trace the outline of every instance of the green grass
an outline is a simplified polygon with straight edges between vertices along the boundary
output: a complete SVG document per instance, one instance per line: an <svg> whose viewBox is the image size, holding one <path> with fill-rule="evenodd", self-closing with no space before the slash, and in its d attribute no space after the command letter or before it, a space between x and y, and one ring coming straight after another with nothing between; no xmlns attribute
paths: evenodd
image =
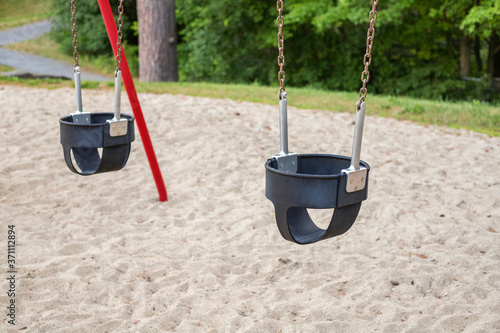
<svg viewBox="0 0 500 333"><path fill-rule="evenodd" d="M69 80L57 79L48 78L40 79L24 79L16 77L10 77L0 76L0 85L14 85L19 86L40 88L51 89L57 89L67 87L74 87L73 82ZM97 85L93 84L92 88L95 88ZM88 82L93 82L92 80Z"/></svg>
<svg viewBox="0 0 500 333"><path fill-rule="evenodd" d="M430 124L458 128L462 128L495 136L500 136L500 107L478 102L458 102L454 103L439 101L422 100L404 97L377 96L373 95L367 98L367 114L413 121L423 125ZM235 100L268 104L273 105L277 104L277 88L248 85L227 85L208 83L150 83L140 82L135 85L139 92L178 94L216 98L227 98ZM288 104L303 109L314 109L341 112L354 112L358 93L335 92L304 88L288 88Z"/></svg>
<svg viewBox="0 0 500 333"><path fill-rule="evenodd" d="M0 0L0 30L4 30L31 23L49 18L52 14L51 9L51 4L52 0Z"/></svg>
<svg viewBox="0 0 500 333"><path fill-rule="evenodd" d="M12 71L15 69L13 68L5 65L1 65L0 63L0 72L5 72Z"/></svg>
<svg viewBox="0 0 500 333"><path fill-rule="evenodd" d="M500 107L477 102L460 102L454 103L438 101L423 100L401 97L370 95L367 100L367 114L378 116L395 118L401 120L409 120L425 125L431 124L456 128L462 128L494 136L500 136ZM277 89L272 87L265 87L253 85L241 85L206 83L170 83L160 82L156 83L142 82L136 82L136 88L138 92L162 94L166 93L215 98L226 98L234 100L277 105ZM354 113L357 94L353 93L324 91L305 88L287 88L289 105L304 109L313 109L329 111ZM0 84L13 84L53 89L63 87L72 87L72 82L63 80L22 80L14 78L0 77ZM114 82L86 82L83 86L89 89L112 89Z"/></svg>
<svg viewBox="0 0 500 333"><path fill-rule="evenodd" d="M48 34L47 34L36 39L20 42L13 44L5 45L4 48L22 52L25 52L39 56L53 59L65 62L71 64L75 63L72 55L66 54L60 51L59 46L60 44L51 39ZM115 60L110 47L110 52L109 56L89 57L81 54L79 58L79 63L83 71L99 74L112 77L116 65Z"/></svg>
<svg viewBox="0 0 500 333"><path fill-rule="evenodd" d="M73 62L73 57L69 55L64 54L59 51L59 44L53 41L47 34L36 39L25 41L20 42L3 46L3 48L9 49L17 51L25 52L40 56L62 61L70 63Z"/></svg>

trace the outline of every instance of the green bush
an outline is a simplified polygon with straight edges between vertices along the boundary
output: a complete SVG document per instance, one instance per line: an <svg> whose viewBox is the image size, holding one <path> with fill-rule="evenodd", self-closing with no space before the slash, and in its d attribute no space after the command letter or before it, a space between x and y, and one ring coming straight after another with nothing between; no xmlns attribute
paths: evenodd
<svg viewBox="0 0 500 333"><path fill-rule="evenodd" d="M86 56L95 56L112 54L111 48L102 17L96 0L76 0L76 12L78 39L78 49L79 55ZM73 54L72 40L71 7L70 1L54 0L53 5L55 14L53 20L53 28L51 32L51 37L62 45L60 50L68 54ZM137 18L135 2L129 1L124 3L123 36L123 40L132 45L137 45L137 37L130 28ZM110 3L114 13L117 13L119 0L111 0ZM115 14L115 22L117 17Z"/></svg>

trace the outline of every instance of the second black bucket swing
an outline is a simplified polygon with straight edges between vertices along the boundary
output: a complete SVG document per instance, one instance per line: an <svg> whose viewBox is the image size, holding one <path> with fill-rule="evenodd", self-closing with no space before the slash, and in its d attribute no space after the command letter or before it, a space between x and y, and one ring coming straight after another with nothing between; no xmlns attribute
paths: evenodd
<svg viewBox="0 0 500 333"><path fill-rule="evenodd" d="M278 36L278 44L279 52L278 63L280 67L279 77L280 85L279 99L280 129L280 153L274 156L266 162L266 197L274 203L276 221L281 235L287 240L300 244L308 244L340 235L348 231L357 218L362 202L367 199L368 181L370 166L365 162L360 160L360 155L365 115L365 100L367 93L366 84L369 80L369 73L368 69L371 62L371 52L375 30L374 26L377 16L377 1L372 0L372 9L370 13L370 26L367 39L367 47L364 59L364 69L362 77L363 86L360 91L360 98L356 105L356 118L352 152L352 157L324 154L300 154L290 153L288 149L287 104L287 94L285 88L283 23L283 0L277 0L277 7L279 15L277 21L279 31ZM321 229L312 220L307 210L308 208L317 209L335 209L327 229Z"/></svg>

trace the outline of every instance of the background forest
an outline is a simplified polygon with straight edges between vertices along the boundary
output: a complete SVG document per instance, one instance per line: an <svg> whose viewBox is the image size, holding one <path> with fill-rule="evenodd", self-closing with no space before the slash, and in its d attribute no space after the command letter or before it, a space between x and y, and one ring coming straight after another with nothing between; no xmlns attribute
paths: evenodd
<svg viewBox="0 0 500 333"><path fill-rule="evenodd" d="M413 0L383 0L379 4L370 81L370 91L384 94L448 100L478 100L498 103L500 83L500 0L429 0L424 2ZM276 6L274 1L236 0L176 0L179 74L181 81L198 81L228 83L255 83L261 85L277 85L277 47ZM287 85L333 90L359 91L369 12L372 4L367 0L286 0L285 5L285 48ZM109 44L96 1L84 0L79 3L79 50L81 54L97 56L109 53ZM135 1L125 1L125 25L124 29L128 52L138 54L138 27ZM56 40L71 40L67 1L55 1L55 27L51 36ZM71 43L63 43L62 47L68 54L72 53ZM110 3L115 9L119 1L114 0Z"/></svg>

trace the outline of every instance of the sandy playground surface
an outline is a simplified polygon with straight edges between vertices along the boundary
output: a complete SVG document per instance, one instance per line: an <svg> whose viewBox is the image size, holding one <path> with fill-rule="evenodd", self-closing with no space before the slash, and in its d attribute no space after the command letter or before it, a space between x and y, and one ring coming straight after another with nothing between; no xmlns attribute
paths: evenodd
<svg viewBox="0 0 500 333"><path fill-rule="evenodd" d="M8 327L7 225L16 224L16 332L23 328L28 332L413 332L500 332L500 139L469 132L422 126L390 119L367 117L362 158L371 164L370 191L355 225L343 236L302 247L282 239L275 224L272 204L264 196L264 163L279 147L277 107L226 100L166 95L143 94L139 95L167 187L170 201L160 204L138 131L128 166L119 172L83 177L71 173L64 164L57 120L75 110L73 89L50 90L0 86L0 246L1 250L0 331ZM297 152L350 154L354 115L290 108L290 149ZM84 109L93 112L112 111L113 91L84 91ZM127 113L131 112L125 95L122 102ZM317 218L327 219L324 211Z"/></svg>

